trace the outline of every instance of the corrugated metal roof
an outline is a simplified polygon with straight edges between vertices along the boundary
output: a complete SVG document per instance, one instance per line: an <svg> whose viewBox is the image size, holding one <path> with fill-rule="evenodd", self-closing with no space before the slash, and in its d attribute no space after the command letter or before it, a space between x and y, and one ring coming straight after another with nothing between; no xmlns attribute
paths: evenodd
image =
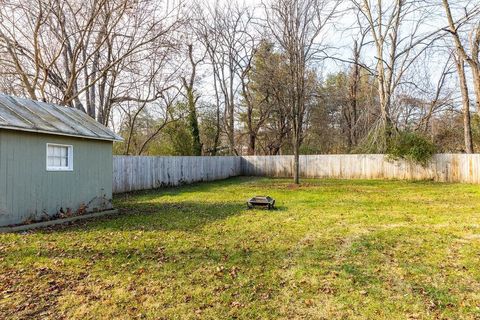
<svg viewBox="0 0 480 320"><path fill-rule="evenodd" d="M0 94L0 129L5 129L61 135L80 137L92 139L115 141L124 141L121 137L83 112L74 108L67 107L26 99Z"/></svg>

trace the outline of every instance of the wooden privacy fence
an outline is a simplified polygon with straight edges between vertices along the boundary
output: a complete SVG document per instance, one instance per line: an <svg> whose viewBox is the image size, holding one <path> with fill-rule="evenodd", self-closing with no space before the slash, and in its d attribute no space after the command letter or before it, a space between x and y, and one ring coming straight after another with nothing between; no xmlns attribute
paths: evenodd
<svg viewBox="0 0 480 320"><path fill-rule="evenodd" d="M283 177L293 177L293 156L196 157L157 157L135 156L113 156L113 192L118 193L139 190L152 189L164 186L173 186L195 182L219 180L238 175L252 176ZM300 177L309 178L373 179L431 180L445 182L480 183L480 154L436 154L426 167L404 161L389 161L385 155L377 154L360 154L356 155L310 155L300 156Z"/></svg>
<svg viewBox="0 0 480 320"><path fill-rule="evenodd" d="M426 167L405 161L391 161L383 154L356 154L354 155L312 155L300 156L300 176L307 178L330 178L353 179L393 179L416 180L430 180L446 182L480 183L480 154L436 154ZM242 160L242 175L247 175L275 177L293 177L293 156L244 156Z"/></svg>
<svg viewBox="0 0 480 320"><path fill-rule="evenodd" d="M158 188L164 186L173 186L201 181L209 181L218 180L240 175L241 163L240 157L185 157L181 156L173 157L128 156L113 156L113 192L118 193L132 191Z"/></svg>

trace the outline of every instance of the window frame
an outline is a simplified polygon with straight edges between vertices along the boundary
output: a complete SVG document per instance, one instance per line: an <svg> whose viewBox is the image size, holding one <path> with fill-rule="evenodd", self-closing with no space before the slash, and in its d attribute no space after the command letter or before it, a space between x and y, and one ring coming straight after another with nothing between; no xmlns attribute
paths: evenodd
<svg viewBox="0 0 480 320"><path fill-rule="evenodd" d="M69 145L53 143L47 143L46 146L46 170L49 171L73 171L73 145ZM64 166L49 166L48 162L49 154L49 148L50 146L55 147L66 147L67 149L67 160L68 166L62 167Z"/></svg>

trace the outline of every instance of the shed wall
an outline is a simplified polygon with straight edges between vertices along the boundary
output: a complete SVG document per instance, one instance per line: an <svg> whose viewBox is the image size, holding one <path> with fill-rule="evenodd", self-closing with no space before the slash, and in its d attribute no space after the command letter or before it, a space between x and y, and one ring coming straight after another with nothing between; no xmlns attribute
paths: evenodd
<svg viewBox="0 0 480 320"><path fill-rule="evenodd" d="M0 225L17 224L32 218L39 218L43 215L54 215L61 210L65 212L69 209L74 213L86 206L85 211L92 211L110 209L112 196L112 142L24 132L5 130L0 130ZM73 145L73 171L62 171L58 172L46 170L46 143L53 143L69 145Z"/></svg>

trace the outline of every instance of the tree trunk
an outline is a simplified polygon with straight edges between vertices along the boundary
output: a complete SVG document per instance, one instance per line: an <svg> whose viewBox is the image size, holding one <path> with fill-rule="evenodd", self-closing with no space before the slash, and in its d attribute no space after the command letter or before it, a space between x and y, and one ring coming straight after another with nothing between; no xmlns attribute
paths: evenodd
<svg viewBox="0 0 480 320"><path fill-rule="evenodd" d="M221 128L220 121L220 100L217 85L217 75L215 62L213 60L212 64L213 72L213 81L216 103L216 128L213 146L212 149L211 156L215 156L217 153L217 151L219 143Z"/></svg>
<svg viewBox="0 0 480 320"><path fill-rule="evenodd" d="M234 108L232 100L229 104L229 108L228 125L229 150L230 154L231 155L236 155L235 143L235 139L234 134L235 136L234 117Z"/></svg>
<svg viewBox="0 0 480 320"><path fill-rule="evenodd" d="M463 112L464 134L465 152L470 154L474 152L473 147L471 126L470 109L470 105L468 89L467 81L466 79L464 65L464 61L462 57L455 57L455 60L459 79L460 85L460 89L462 98Z"/></svg>
<svg viewBox="0 0 480 320"><path fill-rule="evenodd" d="M188 57L192 68L190 78L188 82L183 76L182 80L186 93L188 109L188 123L192 139L192 155L197 156L202 156L202 146L200 138L199 128L197 115L196 111L196 107L197 99L195 96L194 86L196 75L196 68L199 62L194 60L193 53L193 45L189 43L188 48Z"/></svg>
<svg viewBox="0 0 480 320"><path fill-rule="evenodd" d="M469 103L464 103L463 119L464 123L464 132L465 148L465 152L469 154L475 153L474 152L473 142L472 140L471 121L470 116Z"/></svg>
<svg viewBox="0 0 480 320"><path fill-rule="evenodd" d="M349 145L349 150L357 144L357 133L356 131L358 118L357 114L358 96L358 88L360 80L360 68L359 64L360 56L360 52L358 48L358 42L354 40L354 51L353 49L354 57L354 63L352 69L350 81L350 116L350 120L348 125L349 133L348 141Z"/></svg>
<svg viewBox="0 0 480 320"><path fill-rule="evenodd" d="M220 119L220 108L219 103L217 98L216 113L216 130L214 140L213 150L211 155L214 156L217 154L217 151L219 143L221 130Z"/></svg>
<svg viewBox="0 0 480 320"><path fill-rule="evenodd" d="M235 122L234 115L235 109L234 104L235 106L234 93L235 93L234 86L234 80L233 76L235 71L232 66L231 68L230 66L229 73L230 71L229 90L228 115L228 126L229 150L231 155L237 155L235 144ZM233 57L230 57L229 61L234 61Z"/></svg>
<svg viewBox="0 0 480 320"><path fill-rule="evenodd" d="M475 68L474 70L472 66L473 79L475 96L476 99L475 104L475 111L480 114L480 71L479 66L476 66L476 70Z"/></svg>
<svg viewBox="0 0 480 320"><path fill-rule="evenodd" d="M299 155L299 151L300 143L299 138L295 132L294 135L294 142L293 140L294 148L294 166L293 175L294 183L296 184L300 184L300 172Z"/></svg>
<svg viewBox="0 0 480 320"><path fill-rule="evenodd" d="M248 151L248 155L255 155L255 151L256 137L254 133L250 132L249 135Z"/></svg>
<svg viewBox="0 0 480 320"><path fill-rule="evenodd" d="M255 153L255 145L256 135L253 129L253 107L247 97L246 99L247 109L247 117L248 139L248 147L247 154L250 155L254 155ZM245 86L243 88L244 96L246 97Z"/></svg>
<svg viewBox="0 0 480 320"><path fill-rule="evenodd" d="M188 122L190 127L190 131L192 136L192 151L193 155L198 156L202 156L202 146L201 142L200 137L198 122L196 111L196 103L194 95L192 88L187 88L187 96L189 112L188 118Z"/></svg>

